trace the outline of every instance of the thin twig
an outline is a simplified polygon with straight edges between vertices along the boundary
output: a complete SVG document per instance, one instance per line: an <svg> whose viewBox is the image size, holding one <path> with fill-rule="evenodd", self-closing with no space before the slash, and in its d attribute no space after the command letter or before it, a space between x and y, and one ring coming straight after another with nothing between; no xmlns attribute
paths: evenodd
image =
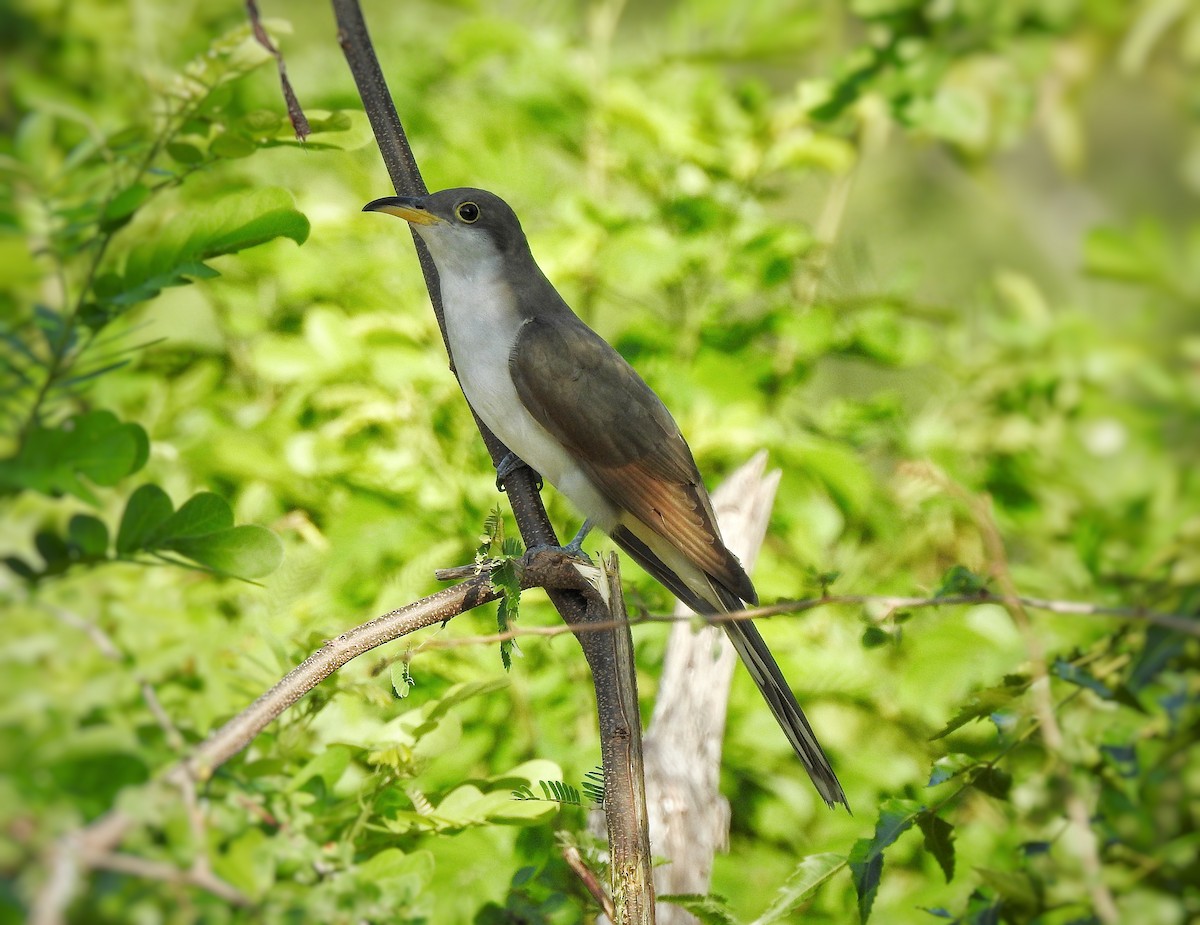
<svg viewBox="0 0 1200 925"><path fill-rule="evenodd" d="M597 876L585 863L578 849L571 845L563 846L562 853L565 861L600 906L610 922L614 921L616 913L613 902Z"/></svg>
<svg viewBox="0 0 1200 925"><path fill-rule="evenodd" d="M116 662L123 662L126 656L108 634L96 624L80 615L59 606L47 606L48 610L63 623L85 634L105 657ZM164 733L171 748L176 751L181 751L185 745L185 739L173 722L162 705L153 686L146 677L139 672L134 672L134 679L138 684L147 707Z"/></svg>
<svg viewBox="0 0 1200 925"><path fill-rule="evenodd" d="M167 863L119 853L108 853L89 858L89 864L92 868L112 871L146 879L157 880L166 883L200 888L233 905L246 906L252 904L247 896L206 869L196 869L184 870Z"/></svg>
<svg viewBox="0 0 1200 925"><path fill-rule="evenodd" d="M928 597L884 595L829 595L824 597L789 601L704 617L705 621L715 624L745 620L772 618L800 613L828 605L851 605L881 608L890 615L894 611L942 607L987 604L1003 605L1008 598L985 591L980 593ZM1026 608L1068 615L1103 616L1142 621L1167 627L1200 639L1200 620L1186 615L1156 612L1138 608L1105 607L1084 602L1051 600L1021 596L1017 598ZM576 628L561 626L523 626L496 633L431 640L422 643L422 649L444 649L480 645L490 645L523 637L555 637L569 633L606 631L621 625L613 620ZM630 625L690 622L700 619L693 615L643 614L629 618Z"/></svg>
<svg viewBox="0 0 1200 925"><path fill-rule="evenodd" d="M1056 600L1018 595L1014 598L986 591L967 594L936 596L854 595L830 595L819 598L794 601L785 601L728 615L738 619L770 617L809 609L827 604L878 606L890 613L899 610L959 605L1002 604L1014 599L1026 608L1066 615L1111 617L1154 624L1200 639L1200 619L1195 615L1154 611L1143 607L1116 607L1069 600Z"/></svg>
<svg viewBox="0 0 1200 925"><path fill-rule="evenodd" d="M272 55L276 62L282 92L284 96L289 117L297 140L303 142L311 132L310 126L288 77L284 58L269 36L262 24L261 17L256 0L246 0L247 13L256 40Z"/></svg>
<svg viewBox="0 0 1200 925"><path fill-rule="evenodd" d="M144 864L145 876L173 883L184 883L198 886L239 905L248 905L248 899L212 872L207 849L206 824L194 780L190 774L180 774L174 780L182 795L194 847L194 854L190 870L184 871L173 866L124 856L120 863L115 862L116 855L101 853L89 858L89 867L129 871L132 863ZM116 662L124 662L124 654L111 637L93 622L62 607L52 606L49 610L63 622L87 635L106 658ZM149 710L163 731L169 745L176 752L182 751L187 742L162 705L152 684L137 671L134 676Z"/></svg>

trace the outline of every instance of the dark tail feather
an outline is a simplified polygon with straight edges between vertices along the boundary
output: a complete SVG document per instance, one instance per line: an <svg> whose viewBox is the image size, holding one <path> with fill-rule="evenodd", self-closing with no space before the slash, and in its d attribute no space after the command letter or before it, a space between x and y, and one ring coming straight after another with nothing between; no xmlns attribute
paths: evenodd
<svg viewBox="0 0 1200 925"><path fill-rule="evenodd" d="M844 792L823 750L772 654L752 621L744 620L723 623L732 645L753 679L821 796L830 807L839 803L849 808ZM641 541L625 527L617 527L610 536L619 546L686 605L699 614L711 616L741 609L742 600L714 581L712 588L719 605L699 597Z"/></svg>
<svg viewBox="0 0 1200 925"><path fill-rule="evenodd" d="M844 792L823 750L765 642L750 620L725 623L725 630L738 655L753 679L823 799L831 807L838 803L848 806Z"/></svg>

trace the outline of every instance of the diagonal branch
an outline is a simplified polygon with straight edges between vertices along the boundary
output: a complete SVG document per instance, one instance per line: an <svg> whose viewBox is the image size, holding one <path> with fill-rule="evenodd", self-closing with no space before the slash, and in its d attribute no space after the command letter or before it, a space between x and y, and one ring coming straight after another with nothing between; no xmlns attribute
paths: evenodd
<svg viewBox="0 0 1200 925"><path fill-rule="evenodd" d="M476 576L354 628L329 641L236 716L212 733L192 754L171 767L148 786L173 786L190 793L196 782L209 779L218 768L249 745L274 720L342 666L358 656L425 627L441 623L478 606L499 599L501 592L492 586L486 565ZM148 861L133 871L132 861L114 850L139 819L117 807L80 829L69 832L57 841L48 858L48 875L34 900L30 925L61 925L81 877L91 869L121 870L197 885L222 895L232 888L220 887L202 862L189 872L172 869L169 877L163 875L167 868ZM592 623L607 622L610 609L597 589L600 580L596 569L554 549L530 552L515 563L517 578L523 589L539 587L570 591L590 605Z"/></svg>

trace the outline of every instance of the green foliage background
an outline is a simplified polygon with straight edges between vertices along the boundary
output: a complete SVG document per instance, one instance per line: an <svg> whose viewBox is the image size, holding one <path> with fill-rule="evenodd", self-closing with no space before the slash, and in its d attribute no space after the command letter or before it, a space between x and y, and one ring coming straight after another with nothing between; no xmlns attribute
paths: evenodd
<svg viewBox="0 0 1200 925"><path fill-rule="evenodd" d="M112 873L92 874L72 908L74 922L578 922L595 914L558 854L556 831L584 841L580 808L511 796L580 785L599 759L586 668L573 640L527 640L507 676L493 647L398 645L339 672L204 787L204 830L191 828L179 797L142 786L331 635L434 590L433 568L471 561L496 498L489 465L451 375L404 227L358 209L389 190L323 4L263 11L292 18L270 24L316 132L303 147L291 139L274 71L235 4L17 1L1 9L0 303L5 341L0 477L5 642L0 654L0 921L21 921L55 839L119 803L146 821L123 851L186 868L198 852L253 904L241 909L197 889ZM514 0L498 5L422 3L367 8L375 43L429 186L476 185L498 190L521 214L540 263L576 310L632 360L675 412L712 481L764 446L785 475L755 581L766 599L833 594L922 595L975 589L1006 569L1022 595L1195 615L1200 601L1200 330L1200 79L1200 13L1176 0L974 0L547 5ZM734 827L705 916L766 921L1104 921L1096 880L1114 895L1121 922L1181 923L1199 915L1196 639L1137 620L1030 611L1063 741L1047 743L1035 715L1028 642L997 604L907 610L832 605L763 626L832 757L857 815L826 812L744 677L736 679L722 776ZM644 626L635 634L648 705L666 633ZM666 611L667 593L628 567L630 607ZM1072 793L1086 805L1099 873L1064 809ZM479 612L425 636L442 642L491 627ZM786 890L818 869L837 872L801 902ZM974 499L987 495L1005 554L997 557ZM553 611L529 594L520 621L552 623ZM565 533L575 516L550 492L550 512ZM172 724L152 715L148 686Z"/></svg>

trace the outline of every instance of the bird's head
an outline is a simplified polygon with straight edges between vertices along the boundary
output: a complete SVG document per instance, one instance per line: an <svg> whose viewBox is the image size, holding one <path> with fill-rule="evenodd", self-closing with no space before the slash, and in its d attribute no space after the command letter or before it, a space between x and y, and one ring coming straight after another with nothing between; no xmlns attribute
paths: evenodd
<svg viewBox="0 0 1200 925"><path fill-rule="evenodd" d="M426 243L441 274L462 267L465 271L529 249L518 219L509 205L493 193L473 188L454 188L419 197L386 197L372 201L363 207L363 211L384 212L405 219Z"/></svg>

